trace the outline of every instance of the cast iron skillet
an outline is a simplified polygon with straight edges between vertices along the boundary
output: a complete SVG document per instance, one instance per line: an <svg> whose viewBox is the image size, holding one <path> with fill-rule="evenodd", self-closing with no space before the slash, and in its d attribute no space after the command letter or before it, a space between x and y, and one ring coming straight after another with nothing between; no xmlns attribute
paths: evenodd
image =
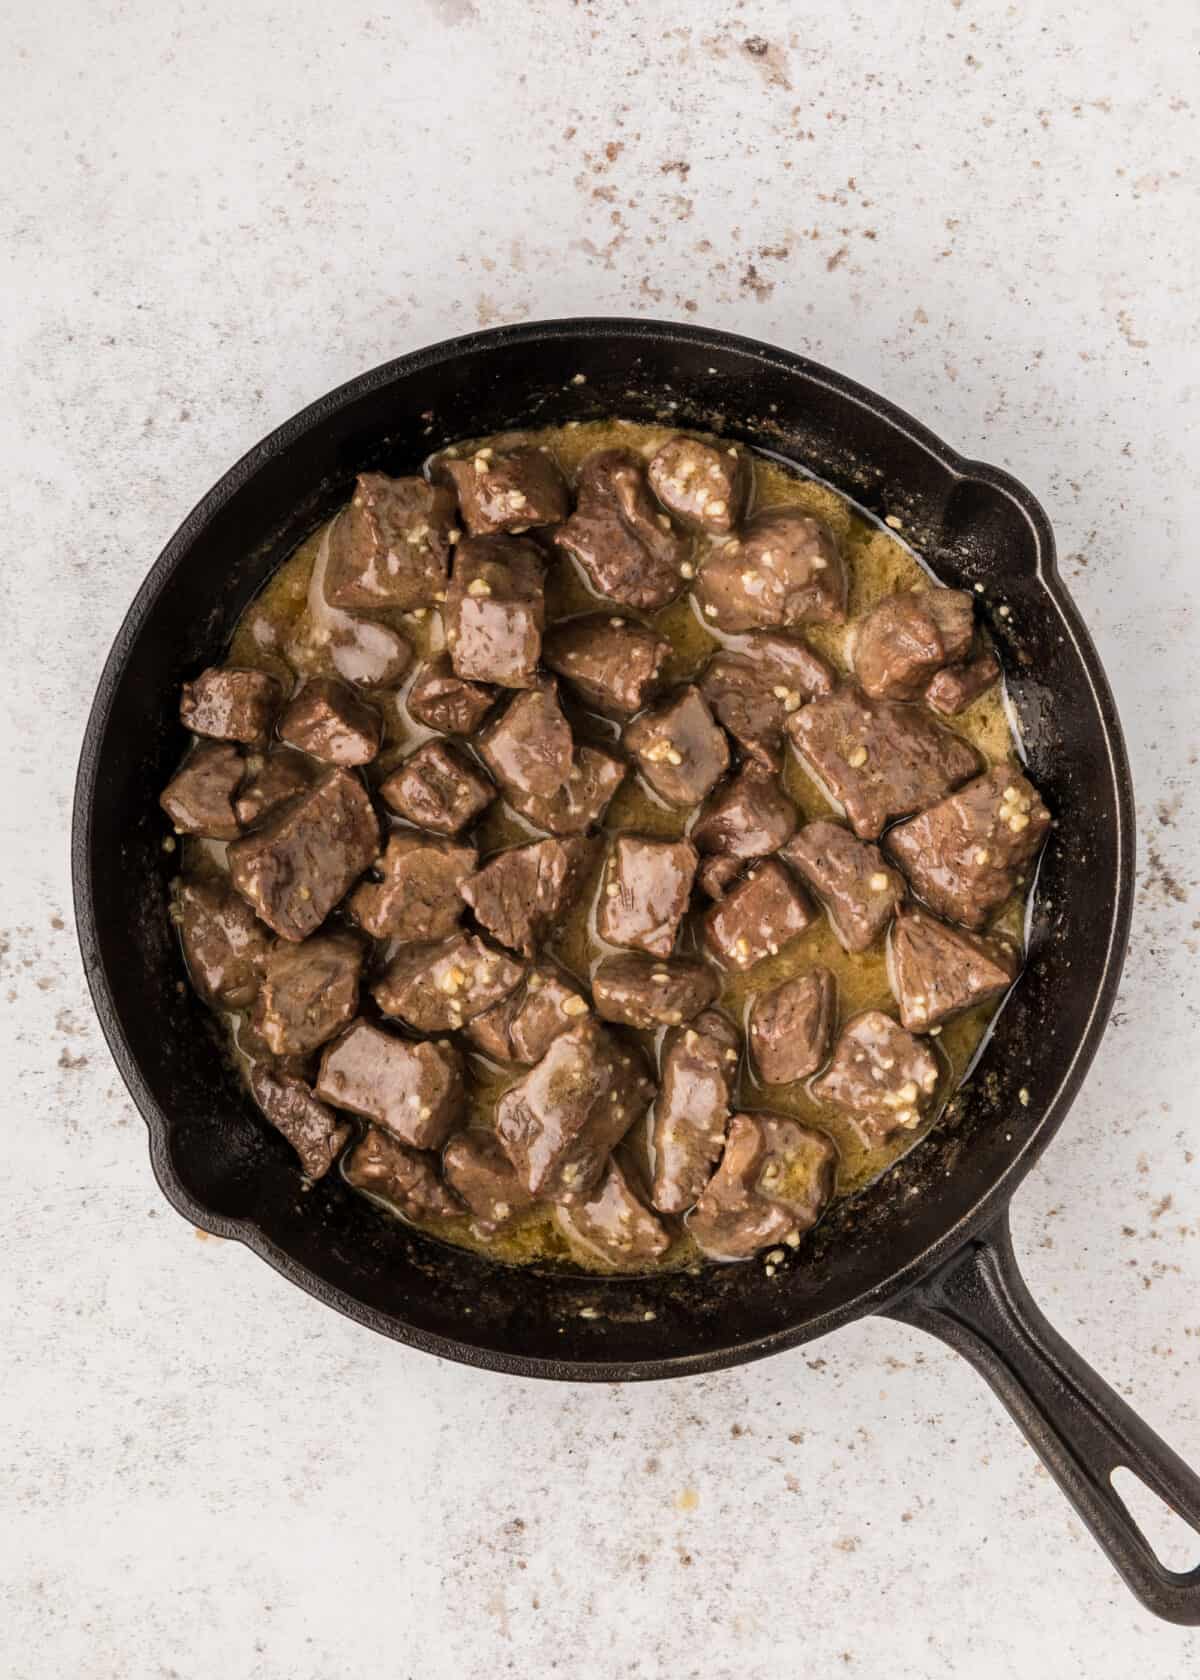
<svg viewBox="0 0 1200 1680"><path fill-rule="evenodd" d="M1111 1486L1111 1470L1125 1465L1200 1529L1200 1480L1057 1335L1030 1299L1012 1256L1007 1202L1064 1117L1095 1051L1114 999L1130 918L1134 834L1129 774L1114 704L1092 644L1056 571L1052 530L1032 495L1005 473L963 459L889 403L819 365L763 344L698 328L642 321L567 320L502 329L437 345L368 372L304 410L248 453L184 521L141 587L105 665L81 752L73 825L74 894L82 953L99 1018L121 1072L148 1125L153 1168L166 1197L193 1224L245 1243L287 1278L361 1323L424 1350L498 1372L574 1380L652 1379L708 1371L790 1348L873 1311L918 1325L962 1352L992 1385L1143 1605L1174 1622L1200 1624L1200 1572L1166 1571ZM215 1048L210 1020L188 985L165 906L175 859L165 854L157 796L185 745L175 703L180 682L221 655L236 618L279 561L345 498L357 470L410 471L429 450L463 435L613 413L716 430L795 459L880 514L894 515L946 584L981 588L979 607L1001 649L1033 776L1058 820L1039 874L1026 968L971 1076L940 1125L878 1183L838 1206L773 1279L756 1263L616 1283L555 1270L510 1269L430 1240L377 1210L334 1174L305 1190L292 1151L262 1123Z"/></svg>

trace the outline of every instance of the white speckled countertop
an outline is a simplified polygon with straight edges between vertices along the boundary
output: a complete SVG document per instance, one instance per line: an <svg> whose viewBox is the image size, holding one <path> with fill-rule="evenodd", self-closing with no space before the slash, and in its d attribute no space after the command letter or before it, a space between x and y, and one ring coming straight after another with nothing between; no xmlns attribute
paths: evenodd
<svg viewBox="0 0 1200 1680"><path fill-rule="evenodd" d="M1200 1641L1139 1611L973 1372L919 1333L872 1321L775 1361L673 1386L561 1388L471 1373L376 1339L290 1288L239 1246L197 1238L155 1190L143 1130L95 1028L76 956L65 843L77 742L103 656L139 581L177 522L234 458L290 412L366 366L463 329L533 316L615 313L694 319L795 347L881 389L965 451L1008 466L1036 490L1056 524L1064 569L1116 687L1134 764L1141 844L1133 944L1116 1016L1081 1099L1013 1209L1017 1244L1033 1288L1060 1328L1193 1463L1200 1462L1200 1049L1195 982L1200 924L1197 494L1197 12L1189 0L1036 5L989 0L852 0L830 7L716 0L382 0L382 4L63 2L7 10L0 75L0 434L5 468L3 758L0 858L4 1165L0 1227L0 1672L14 1680L326 1680L519 1674L757 1680L828 1674L1186 1680L1200 1670Z"/></svg>

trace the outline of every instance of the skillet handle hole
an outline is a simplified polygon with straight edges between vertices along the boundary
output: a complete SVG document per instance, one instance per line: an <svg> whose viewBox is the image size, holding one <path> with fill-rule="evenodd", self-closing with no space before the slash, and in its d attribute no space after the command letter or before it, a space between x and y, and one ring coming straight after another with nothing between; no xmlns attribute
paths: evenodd
<svg viewBox="0 0 1200 1680"><path fill-rule="evenodd" d="M1200 1532L1170 1506L1133 1471L1125 1466L1118 1466L1111 1471L1110 1484L1161 1564L1169 1570L1181 1573L1200 1567Z"/></svg>

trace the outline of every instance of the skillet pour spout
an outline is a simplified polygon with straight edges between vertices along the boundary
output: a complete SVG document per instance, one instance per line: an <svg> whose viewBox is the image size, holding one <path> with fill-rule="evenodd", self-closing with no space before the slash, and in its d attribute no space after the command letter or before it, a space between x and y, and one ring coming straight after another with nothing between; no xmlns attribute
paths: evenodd
<svg viewBox="0 0 1200 1680"><path fill-rule="evenodd" d="M1118 983L1132 903L1133 805L1119 722L1097 654L1056 571L1052 530L1033 496L1005 473L964 459L890 403L820 365L771 346L693 326L603 319L529 323L434 345L363 374L286 422L238 463L186 518L146 578L107 658L81 750L72 835L75 904L82 954L101 1027L149 1132L152 1165L164 1194L192 1224L246 1244L292 1282L364 1325L415 1347L493 1371L566 1380L647 1380L705 1372L797 1346L869 1312L883 1312L936 1334L972 1361L995 1389L1143 1605L1173 1622L1200 1625L1200 1575L1166 1571L1111 1486L1111 1469L1125 1464L1200 1532L1200 1481L1058 1337L1030 1299L1012 1257L1005 1213L1012 1194L1065 1117L1103 1033ZM167 909L171 860L163 855L157 797L184 747L174 703L181 682L220 658L237 617L280 562L345 501L358 471L403 472L452 439L615 414L713 432L802 465L875 514L892 518L943 583L973 591L1001 658L1033 777L1057 817L1031 909L1027 964L967 1079L939 1124L888 1173L834 1209L772 1278L750 1264L611 1281L564 1270L504 1267L465 1249L448 1247L381 1213L332 1172L306 1191L289 1147L260 1123L236 1075L213 1052L210 1023L185 978Z"/></svg>

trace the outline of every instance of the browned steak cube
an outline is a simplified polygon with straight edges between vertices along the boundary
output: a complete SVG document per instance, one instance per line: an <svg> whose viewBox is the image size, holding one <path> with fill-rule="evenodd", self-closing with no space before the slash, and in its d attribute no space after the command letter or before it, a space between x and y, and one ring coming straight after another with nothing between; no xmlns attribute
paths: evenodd
<svg viewBox="0 0 1200 1680"><path fill-rule="evenodd" d="M652 1110L650 1135L653 1166L652 1203L661 1212L678 1215L693 1205L706 1188L723 1150L738 1066L740 1045L736 1029L723 1015L706 1010L688 1026L669 1030L663 1041L659 1091Z"/></svg>
<svg viewBox="0 0 1200 1680"><path fill-rule="evenodd" d="M681 806L694 805L704 798L727 768L730 760L728 743L697 687L690 685L643 713L625 727L622 744L635 759L640 772L653 791L668 803Z"/></svg>
<svg viewBox="0 0 1200 1680"><path fill-rule="evenodd" d="M322 1053L315 1089L323 1100L367 1118L413 1148L438 1148L463 1117L464 1091L461 1062L457 1050L447 1041L432 1042L401 1039L360 1018Z"/></svg>
<svg viewBox="0 0 1200 1680"><path fill-rule="evenodd" d="M718 446L680 435L669 439L650 459L647 469L648 482L660 502L687 528L722 537L733 531L745 511L753 483L751 459L745 451L735 446Z"/></svg>
<svg viewBox="0 0 1200 1680"><path fill-rule="evenodd" d="M898 1130L915 1128L938 1085L938 1064L931 1049L881 1010L867 1010L850 1020L840 1034L830 1068L811 1086L814 1097L843 1111L868 1147L885 1141Z"/></svg>
<svg viewBox="0 0 1200 1680"><path fill-rule="evenodd" d="M713 656L700 679L700 689L715 716L747 755L776 772L783 764L786 719L810 699L831 692L835 682L831 668L799 638L762 630L744 638L744 646L737 651L723 651Z"/></svg>
<svg viewBox="0 0 1200 1680"><path fill-rule="evenodd" d="M319 677L308 680L289 703L279 720L279 734L283 741L328 763L350 767L368 763L377 755L382 735L382 721L378 712L357 697L353 690L339 680Z"/></svg>
<svg viewBox="0 0 1200 1680"><path fill-rule="evenodd" d="M410 947L394 958L372 990L381 1011L403 1020L420 1033L438 1033L456 1029L509 994L521 980L525 968L503 952L478 938L460 932L439 943Z"/></svg>
<svg viewBox="0 0 1200 1680"><path fill-rule="evenodd" d="M965 710L998 682L1001 672L1000 664L991 653L985 652L961 665L948 666L937 672L930 680L924 691L925 702L933 710L944 716L956 716Z"/></svg>
<svg viewBox="0 0 1200 1680"><path fill-rule="evenodd" d="M708 556L697 580L696 592L704 617L725 631L738 632L775 626L794 627L809 623L843 623L846 614L847 574L835 535L822 521L791 507L778 507L762 511L746 523L740 538L732 538Z"/></svg>
<svg viewBox="0 0 1200 1680"><path fill-rule="evenodd" d="M535 545L524 539L494 536L467 539L458 546L445 604L446 639L454 672L463 679L510 688L534 687L545 618L543 562Z"/></svg>
<svg viewBox="0 0 1200 1680"><path fill-rule="evenodd" d="M701 812L691 831L692 840L702 852L722 854L739 859L767 856L779 849L793 835L797 822L796 808L783 790L778 779L754 763L747 763L737 775L717 789Z"/></svg>
<svg viewBox="0 0 1200 1680"><path fill-rule="evenodd" d="M504 794L549 799L563 786L572 767L574 745L570 727L560 708L554 684L548 683L513 696L499 717L485 728L478 738L478 751Z"/></svg>
<svg viewBox="0 0 1200 1680"><path fill-rule="evenodd" d="M244 773L245 762L238 748L230 744L203 742L194 747L181 767L160 796L160 806L170 819L176 832L223 840L235 839L241 831L233 802Z"/></svg>
<svg viewBox="0 0 1200 1680"><path fill-rule="evenodd" d="M936 912L977 930L984 926L990 914L1010 897L1038 851L1050 825L1050 815L1033 785L1011 766L998 766L889 833L885 845L904 871L918 894Z"/></svg>
<svg viewBox="0 0 1200 1680"><path fill-rule="evenodd" d="M310 787L318 770L307 757L284 747L269 754L264 760L256 756L247 761L247 775L234 802L234 809L238 822L248 829Z"/></svg>
<svg viewBox="0 0 1200 1680"><path fill-rule="evenodd" d="M380 864L381 881L364 882L352 893L347 906L360 925L374 938L399 940L406 943L435 941L452 935L462 916L461 883L476 869L478 855L474 847L409 832L392 833Z"/></svg>
<svg viewBox="0 0 1200 1680"><path fill-rule="evenodd" d="M514 1061L527 1064L539 1061L557 1036L573 1027L589 1012L589 1004L578 988L557 966L544 960L530 968L523 981L509 996L465 1025L462 1035L480 1052L499 1062Z"/></svg>
<svg viewBox="0 0 1200 1680"><path fill-rule="evenodd" d="M913 1032L926 1032L960 1012L1003 996L1017 975L1020 960L1009 942L979 936L948 925L917 907L900 910L888 943L888 968L890 984L899 1005L902 1025Z"/></svg>
<svg viewBox="0 0 1200 1680"><path fill-rule="evenodd" d="M190 978L197 993L210 1007L237 1010L248 1008L258 991L262 963L270 946L270 936L243 898L221 880L181 880L175 882L171 917L178 925Z"/></svg>
<svg viewBox="0 0 1200 1680"><path fill-rule="evenodd" d="M600 1178L612 1149L645 1110L653 1090L637 1055L589 1017L556 1038L540 1062L501 1096L497 1109L496 1134L530 1195L555 1202L585 1199Z"/></svg>
<svg viewBox="0 0 1200 1680"><path fill-rule="evenodd" d="M554 795L547 797L509 793L508 802L536 828L558 835L582 834L591 826L600 822L627 772L627 765L614 755L599 748L580 746L566 781Z"/></svg>
<svg viewBox="0 0 1200 1680"><path fill-rule="evenodd" d="M584 702L604 714L623 718L641 710L657 687L660 673L670 651L670 645L652 630L632 620L608 614L591 614L554 625L545 635L542 658L548 667L567 680Z"/></svg>
<svg viewBox="0 0 1200 1680"><path fill-rule="evenodd" d="M420 747L382 782L379 789L380 795L391 808L416 826L447 837L454 836L475 819L492 801L496 792L488 779L456 751L441 741L432 740Z"/></svg>
<svg viewBox="0 0 1200 1680"><path fill-rule="evenodd" d="M506 532L515 533L537 526L557 523L567 517L569 502L566 484L552 455L533 445L504 449L486 446L462 457L443 455L434 466L435 475L454 486L465 527L471 536Z"/></svg>
<svg viewBox="0 0 1200 1680"><path fill-rule="evenodd" d="M310 791L296 799L254 832L229 845L228 860L232 882L269 926L283 938L299 942L315 930L379 853L379 829L374 810L362 783L346 769L334 768L326 772Z"/></svg>
<svg viewBox="0 0 1200 1680"><path fill-rule="evenodd" d="M524 1187L496 1138L488 1133L468 1130L451 1139L443 1152L443 1173L448 1185L471 1212L473 1230L481 1237L491 1236L509 1226L534 1204L534 1199Z"/></svg>
<svg viewBox="0 0 1200 1680"><path fill-rule="evenodd" d="M313 937L298 944L280 944L264 959L262 983L253 1008L252 1025L275 1057L304 1056L334 1036L354 1018L358 1004L359 981L365 952L359 939L347 933Z"/></svg>
<svg viewBox="0 0 1200 1680"><path fill-rule="evenodd" d="M412 645L393 628L359 617L341 615L335 627L331 629L327 645L330 660L338 675L347 681L364 687L389 688L397 684L411 663L413 655Z"/></svg>
<svg viewBox="0 0 1200 1680"><path fill-rule="evenodd" d="M697 884L708 897L718 901L740 873L743 866L743 860L730 854L709 854L703 858L697 873Z"/></svg>
<svg viewBox="0 0 1200 1680"><path fill-rule="evenodd" d="M590 1260L627 1272L651 1265L670 1247L671 1236L635 1190L627 1174L615 1159L611 1159L602 1178L586 1199L556 1208L555 1218L569 1245Z"/></svg>
<svg viewBox="0 0 1200 1680"><path fill-rule="evenodd" d="M719 990L718 977L706 963L689 958L652 958L639 952L604 958L594 973L592 987L596 1012L604 1019L646 1029L686 1022L714 1002Z"/></svg>
<svg viewBox="0 0 1200 1680"><path fill-rule="evenodd" d="M266 741L282 697L282 689L275 678L261 671L231 667L210 667L192 682L183 684L179 715L183 724L198 735L224 741L259 743Z"/></svg>
<svg viewBox="0 0 1200 1680"><path fill-rule="evenodd" d="M856 624L851 632L854 670L864 693L875 699L915 700L920 697L932 675L942 667L965 658L970 648L974 630L972 595L965 591L936 587L924 590L902 592L881 598Z"/></svg>
<svg viewBox="0 0 1200 1680"><path fill-rule="evenodd" d="M389 478L377 472L359 475L352 499L331 528L325 583L326 598L334 607L353 610L414 609L432 604L445 591L452 544L457 539L455 497L446 487L433 486L420 477Z"/></svg>
<svg viewBox="0 0 1200 1680"><path fill-rule="evenodd" d="M690 541L674 529L667 514L660 512L649 491L641 458L627 449L606 449L589 456L579 469L577 510L554 534L554 541L577 560L597 593L626 606L649 611L665 605L678 594L690 573Z"/></svg>
<svg viewBox="0 0 1200 1680"><path fill-rule="evenodd" d="M252 1067L249 1078L252 1094L265 1117L291 1144L299 1158L306 1177L314 1182L324 1176L353 1134L353 1126L336 1115L316 1097L305 1081L297 1076L275 1068L269 1062L259 1062Z"/></svg>
<svg viewBox="0 0 1200 1680"><path fill-rule="evenodd" d="M503 944L530 957L537 941L556 924L579 890L594 853L594 843L578 837L564 839L552 838L505 849L491 857L482 868L463 883L460 891L481 925Z"/></svg>
<svg viewBox="0 0 1200 1680"><path fill-rule="evenodd" d="M380 1199L406 1219L420 1223L433 1222L465 1216L466 1210L455 1195L442 1184L429 1157L404 1145L388 1134L369 1127L365 1136L349 1154L344 1171L346 1179L353 1187Z"/></svg>
<svg viewBox="0 0 1200 1680"><path fill-rule="evenodd" d="M833 1194L838 1154L829 1138L786 1117L761 1112L736 1114L732 1119L722 1163L687 1220L687 1229L703 1253L717 1259L745 1259L771 1244L793 1244L819 1220Z"/></svg>
<svg viewBox="0 0 1200 1680"><path fill-rule="evenodd" d="M656 956L667 956L672 950L681 919L686 911L698 863L697 850L687 841L662 841L622 834L614 842L607 865L602 893L598 902L597 927L602 938L615 945L642 950Z"/></svg>
<svg viewBox="0 0 1200 1680"><path fill-rule="evenodd" d="M420 666L408 693L406 703L410 715L425 726L443 733L464 736L473 735L496 699L497 691L493 686L468 681L454 672L448 655L441 653Z"/></svg>
<svg viewBox="0 0 1200 1680"><path fill-rule="evenodd" d="M876 840L888 822L929 806L980 769L979 755L968 742L940 725L921 708L904 702L868 699L854 684L843 684L830 696L818 699L794 714L787 727L796 750L812 776L844 810L858 837Z"/></svg>
<svg viewBox="0 0 1200 1680"><path fill-rule="evenodd" d="M822 902L836 937L848 952L862 952L870 947L888 924L906 892L903 877L886 863L881 850L875 845L858 840L845 826L821 818L805 825L781 851L781 856L798 872Z"/></svg>
<svg viewBox="0 0 1200 1680"><path fill-rule="evenodd" d="M752 1058L760 1080L770 1084L783 1084L802 1079L816 1072L828 1058L836 1017L836 987L832 973L819 965L807 973L755 995L752 1001L748 1029Z"/></svg>
<svg viewBox="0 0 1200 1680"><path fill-rule="evenodd" d="M811 925L815 913L806 895L782 865L772 858L755 865L749 874L706 912L704 920L705 946L724 967L745 971L767 956L773 956Z"/></svg>

